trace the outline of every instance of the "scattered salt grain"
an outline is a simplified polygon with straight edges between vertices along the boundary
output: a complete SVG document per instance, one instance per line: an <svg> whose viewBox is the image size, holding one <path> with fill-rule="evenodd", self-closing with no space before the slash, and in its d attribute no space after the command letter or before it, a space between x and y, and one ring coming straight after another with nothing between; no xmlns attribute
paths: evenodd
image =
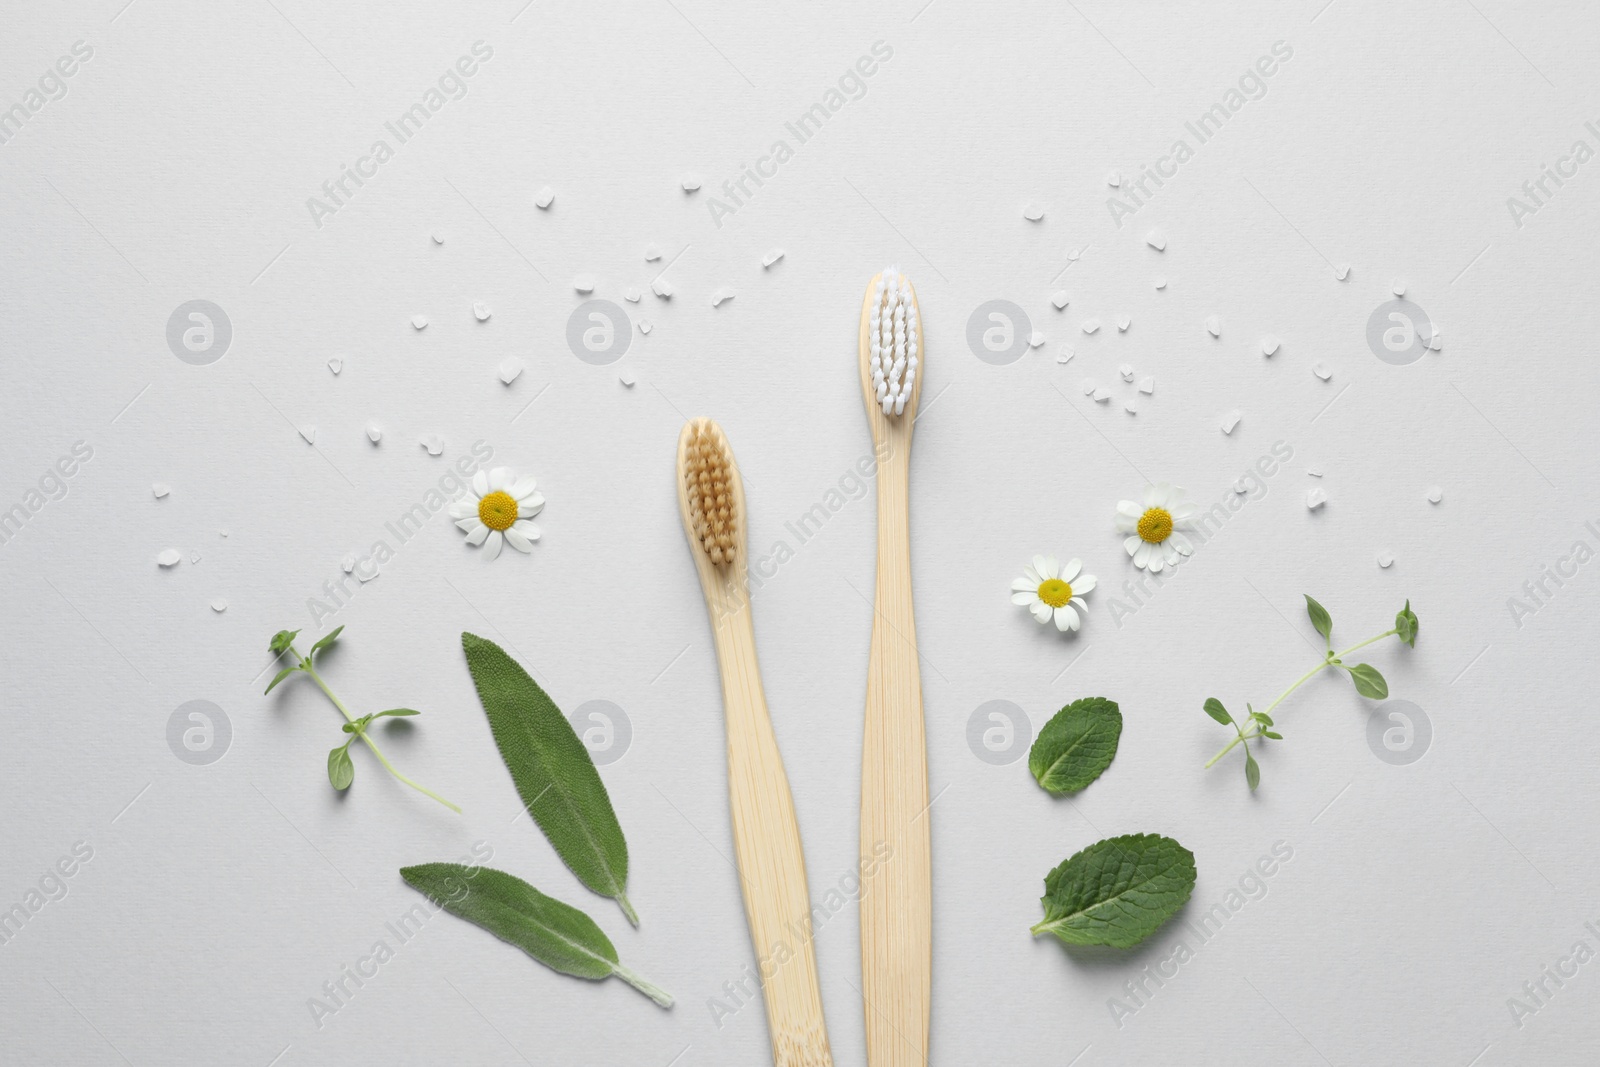
<svg viewBox="0 0 1600 1067"><path fill-rule="evenodd" d="M472 309L475 319L480 322L487 321L491 316L492 312L486 303L479 301L472 304Z"/></svg>
<svg viewBox="0 0 1600 1067"><path fill-rule="evenodd" d="M1080 389L1085 396L1091 396L1095 393L1097 386L1095 382L1091 379L1085 378L1080 383Z"/></svg>
<svg viewBox="0 0 1600 1067"><path fill-rule="evenodd" d="M535 195L534 202L537 207L542 210L547 210L553 202L555 194L552 188L548 186L544 186Z"/></svg>
<svg viewBox="0 0 1600 1067"><path fill-rule="evenodd" d="M672 296L673 290L669 283L663 278L657 278L652 284L652 292L661 299L668 299Z"/></svg>
<svg viewBox="0 0 1600 1067"><path fill-rule="evenodd" d="M1150 230L1146 237L1146 243L1151 247L1159 251L1164 251L1167 243L1167 238L1163 231L1158 228Z"/></svg>
<svg viewBox="0 0 1600 1067"><path fill-rule="evenodd" d="M1031 202L1023 208L1022 215L1026 220L1035 222L1041 220L1044 214L1044 208Z"/></svg>
<svg viewBox="0 0 1600 1067"><path fill-rule="evenodd" d="M681 186L686 193L691 193L701 188L701 180L699 176L694 174L685 174L681 180Z"/></svg>
<svg viewBox="0 0 1600 1067"><path fill-rule="evenodd" d="M1122 177L1119 171L1113 170L1107 173L1105 181L1107 185L1114 188L1120 187Z"/></svg>
<svg viewBox="0 0 1600 1067"><path fill-rule="evenodd" d="M1125 411L1130 414L1137 414L1137 408L1135 400L1130 398L1125 402L1124 407Z"/></svg>
<svg viewBox="0 0 1600 1067"><path fill-rule="evenodd" d="M1334 270L1334 274L1337 280L1344 281L1349 277L1351 270L1351 265L1348 263L1340 263Z"/></svg>
<svg viewBox="0 0 1600 1067"><path fill-rule="evenodd" d="M439 231L433 231L431 235L431 239L435 245L442 245L445 241L445 237L443 233Z"/></svg>
<svg viewBox="0 0 1600 1067"><path fill-rule="evenodd" d="M1322 361L1318 361L1312 368L1315 375L1325 382L1331 378L1331 372Z"/></svg>
<svg viewBox="0 0 1600 1067"><path fill-rule="evenodd" d="M1138 388L1140 392L1148 395L1153 394L1155 386L1155 381L1153 376L1146 376L1139 381Z"/></svg>
<svg viewBox="0 0 1600 1067"><path fill-rule="evenodd" d="M1317 510L1325 504L1328 498L1326 491L1319 487L1315 487L1308 491L1305 499L1308 510Z"/></svg>
<svg viewBox="0 0 1600 1067"><path fill-rule="evenodd" d="M425 329L428 324L428 320L425 315L418 314L411 317L410 322L414 329L419 331Z"/></svg>
<svg viewBox="0 0 1600 1067"><path fill-rule="evenodd" d="M1221 321L1219 316L1213 315L1208 317L1205 323L1206 330L1214 337L1220 337L1221 325Z"/></svg>
<svg viewBox="0 0 1600 1067"><path fill-rule="evenodd" d="M1237 426L1241 419L1241 414L1239 410L1235 409L1225 415L1221 423L1221 430L1226 435L1230 435Z"/></svg>
<svg viewBox="0 0 1600 1067"><path fill-rule="evenodd" d="M1062 345L1059 350L1056 359L1057 364L1064 364L1070 361L1074 355L1074 349L1068 345Z"/></svg>
<svg viewBox="0 0 1600 1067"><path fill-rule="evenodd" d="M1082 329L1085 334L1095 334L1100 328L1101 324L1099 318L1091 318L1084 321L1081 326Z"/></svg>
<svg viewBox="0 0 1600 1067"><path fill-rule="evenodd" d="M1388 569L1394 562L1394 557L1391 552L1383 551L1377 557L1377 562L1380 568Z"/></svg>
<svg viewBox="0 0 1600 1067"><path fill-rule="evenodd" d="M1119 332L1125 332L1131 327L1131 317L1124 315L1119 317L1117 324Z"/></svg>
<svg viewBox="0 0 1600 1067"><path fill-rule="evenodd" d="M520 376L525 367L524 361L518 357L510 356L505 359L499 364L498 371L499 380L505 385L509 386Z"/></svg>
<svg viewBox="0 0 1600 1067"><path fill-rule="evenodd" d="M1046 339L1044 332L1034 330L1030 335L1028 342L1029 346L1034 348L1038 347L1044 343Z"/></svg>
<svg viewBox="0 0 1600 1067"><path fill-rule="evenodd" d="M342 370L344 364L343 357L335 356L328 359L327 365L332 374L339 375Z"/></svg>
<svg viewBox="0 0 1600 1067"><path fill-rule="evenodd" d="M638 327L642 335L643 334L648 335L653 328L652 323L647 320L640 320Z"/></svg>
<svg viewBox="0 0 1600 1067"><path fill-rule="evenodd" d="M1133 382L1135 373L1134 368L1130 363L1124 363L1119 366L1119 374L1124 382Z"/></svg>
<svg viewBox="0 0 1600 1067"><path fill-rule="evenodd" d="M762 265L764 269L769 268L785 257L785 250L781 248L774 248L765 255L762 260Z"/></svg>
<svg viewBox="0 0 1600 1067"><path fill-rule="evenodd" d="M641 298L641 291L636 287L629 286L624 293L625 299L631 302L637 303Z"/></svg>
<svg viewBox="0 0 1600 1067"><path fill-rule="evenodd" d="M1167 280L1165 276L1157 276L1153 282L1155 290L1163 290L1167 285Z"/></svg>
<svg viewBox="0 0 1600 1067"><path fill-rule="evenodd" d="M341 562L341 568L344 573L350 573L354 570L356 563L354 555L347 555Z"/></svg>
<svg viewBox="0 0 1600 1067"><path fill-rule="evenodd" d="M1106 403L1111 397L1111 393L1109 389L1102 387L1096 389L1093 394L1094 401L1098 403Z"/></svg>
<svg viewBox="0 0 1600 1067"><path fill-rule="evenodd" d="M1324 469L1320 466L1315 465L1311 466L1308 466L1306 473L1310 476L1320 478L1324 476Z"/></svg>
<svg viewBox="0 0 1600 1067"><path fill-rule="evenodd" d="M646 245L644 256L645 261L650 262L658 261L662 255L662 251L654 242Z"/></svg>
<svg viewBox="0 0 1600 1067"><path fill-rule="evenodd" d="M444 438L440 435L431 433L422 435L419 439L419 445L425 449L430 455L435 456L441 455L444 448Z"/></svg>
<svg viewBox="0 0 1600 1067"><path fill-rule="evenodd" d="M712 307L717 307L724 302L733 299L737 293L730 287L721 287L714 291L710 297L710 303Z"/></svg>
<svg viewBox="0 0 1600 1067"><path fill-rule="evenodd" d="M314 444L317 432L316 426L309 424L305 424L298 428L299 435L309 444Z"/></svg>
<svg viewBox="0 0 1600 1067"><path fill-rule="evenodd" d="M190 555L190 560L191 564L198 564L202 558L198 551L192 551Z"/></svg>
<svg viewBox="0 0 1600 1067"><path fill-rule="evenodd" d="M155 498L160 499L166 497L171 491L170 486L165 483L157 482L152 484L152 492Z"/></svg>
<svg viewBox="0 0 1600 1067"><path fill-rule="evenodd" d="M1070 296L1066 290L1059 290L1051 296L1051 303L1059 310L1064 309L1070 301Z"/></svg>
<svg viewBox="0 0 1600 1067"><path fill-rule="evenodd" d="M573 281L573 287L577 292L586 294L590 293L594 290L596 283L594 275L585 273L576 276Z"/></svg>
<svg viewBox="0 0 1600 1067"><path fill-rule="evenodd" d="M1261 343L1261 348L1264 355L1271 358L1280 348L1281 342L1277 336L1269 334L1263 337Z"/></svg>
<svg viewBox="0 0 1600 1067"><path fill-rule="evenodd" d="M354 572L360 582L365 583L375 579L380 573L375 561L369 557L362 560Z"/></svg>
<svg viewBox="0 0 1600 1067"><path fill-rule="evenodd" d="M1398 280L1393 283L1392 290L1393 294L1397 297L1403 297L1406 290L1406 286L1404 280Z"/></svg>
<svg viewBox="0 0 1600 1067"><path fill-rule="evenodd" d="M619 382L626 387L631 388L635 385L636 380L633 374L627 371L624 371L619 374Z"/></svg>
<svg viewBox="0 0 1600 1067"><path fill-rule="evenodd" d="M211 609L216 613L222 613L226 611L229 603L224 599L218 597L210 602Z"/></svg>
<svg viewBox="0 0 1600 1067"><path fill-rule="evenodd" d="M382 428L374 422L369 422L365 428L365 433L370 442L375 445L380 442L383 434Z"/></svg>
<svg viewBox="0 0 1600 1067"><path fill-rule="evenodd" d="M159 553L156 559L158 565L164 568L169 568L178 564L182 558L182 553L178 550L170 548Z"/></svg>
<svg viewBox="0 0 1600 1067"><path fill-rule="evenodd" d="M1439 504L1442 500L1442 489L1437 486L1433 486L1428 489L1426 496L1429 502L1433 504Z"/></svg>

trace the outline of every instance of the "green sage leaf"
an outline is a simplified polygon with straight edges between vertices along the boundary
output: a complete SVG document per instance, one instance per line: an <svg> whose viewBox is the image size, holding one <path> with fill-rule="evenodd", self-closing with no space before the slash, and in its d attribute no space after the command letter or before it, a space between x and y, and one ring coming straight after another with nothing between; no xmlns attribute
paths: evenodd
<svg viewBox="0 0 1600 1067"><path fill-rule="evenodd" d="M526 882L499 870L448 863L432 863L402 868L399 872L404 880L443 909L482 928L557 972L596 981L617 975L664 1007L672 1007L673 997L620 964L616 949L598 925L583 912L544 894Z"/></svg>
<svg viewBox="0 0 1600 1067"><path fill-rule="evenodd" d="M327 762L329 780L335 789L342 791L348 788L353 781L353 764L349 755L348 743L330 750Z"/></svg>
<svg viewBox="0 0 1600 1067"><path fill-rule="evenodd" d="M263 694L269 693L281 682L299 669L298 665L282 668L265 690Z"/></svg>
<svg viewBox="0 0 1600 1067"><path fill-rule="evenodd" d="M307 655L307 659L314 659L317 653L336 642L344 627L340 625L318 640L312 645Z"/></svg>
<svg viewBox="0 0 1600 1067"><path fill-rule="evenodd" d="M1395 627L1399 638L1409 646L1414 648L1420 622L1411 610L1408 599L1401 613L1396 614Z"/></svg>
<svg viewBox="0 0 1600 1067"><path fill-rule="evenodd" d="M1055 795L1078 792L1100 776L1115 757L1123 724L1122 716L1117 705L1107 698L1093 697L1076 701L1062 708L1042 727L1029 752L1029 769L1042 788Z"/></svg>
<svg viewBox="0 0 1600 1067"><path fill-rule="evenodd" d="M628 860L626 843L609 798L587 748L554 702L520 665L495 643L469 633L461 634L468 665L498 747L524 805L568 867L592 891L615 899L634 926L639 921L626 895Z"/></svg>
<svg viewBox="0 0 1600 1067"><path fill-rule="evenodd" d="M1034 936L1047 931L1068 944L1132 947L1151 935L1186 903L1195 887L1196 871L1193 854L1176 841L1156 834L1137 834L1106 839L1086 847L1052 870L1045 878L1044 919L1031 929Z"/></svg>
<svg viewBox="0 0 1600 1067"><path fill-rule="evenodd" d="M1258 788L1260 781L1260 770L1257 762L1247 748L1245 769L1248 787L1253 791Z"/></svg>
<svg viewBox="0 0 1600 1067"><path fill-rule="evenodd" d="M1306 602L1307 612L1315 628L1329 642L1328 646L1331 650L1331 617L1324 607L1309 595L1303 595Z"/></svg>
<svg viewBox="0 0 1600 1067"><path fill-rule="evenodd" d="M1346 667L1358 692L1363 696L1373 699L1385 699L1388 695L1388 687L1386 681L1378 670L1369 664L1364 663Z"/></svg>
<svg viewBox="0 0 1600 1067"><path fill-rule="evenodd" d="M1217 698L1207 698L1204 704L1204 709L1209 716L1219 723L1226 725L1233 723L1232 716Z"/></svg>

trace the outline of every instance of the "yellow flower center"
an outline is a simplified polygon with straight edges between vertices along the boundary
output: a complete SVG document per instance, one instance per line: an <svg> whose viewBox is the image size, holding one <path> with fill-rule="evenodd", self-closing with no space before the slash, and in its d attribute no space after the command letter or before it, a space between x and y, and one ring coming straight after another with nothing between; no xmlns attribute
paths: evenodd
<svg viewBox="0 0 1600 1067"><path fill-rule="evenodd" d="M492 530L502 531L510 528L518 516L518 506L516 500L504 491L495 491L481 498L479 503L478 512L480 520Z"/></svg>
<svg viewBox="0 0 1600 1067"><path fill-rule="evenodd" d="M1060 608L1064 606L1071 600L1073 593L1072 587L1066 582L1056 578L1052 578L1042 582L1038 588L1037 593L1041 601L1052 608Z"/></svg>
<svg viewBox="0 0 1600 1067"><path fill-rule="evenodd" d="M1163 542L1171 535L1173 528L1173 521L1169 512L1162 508L1150 508L1143 513L1137 524L1137 533L1144 542L1159 543Z"/></svg>

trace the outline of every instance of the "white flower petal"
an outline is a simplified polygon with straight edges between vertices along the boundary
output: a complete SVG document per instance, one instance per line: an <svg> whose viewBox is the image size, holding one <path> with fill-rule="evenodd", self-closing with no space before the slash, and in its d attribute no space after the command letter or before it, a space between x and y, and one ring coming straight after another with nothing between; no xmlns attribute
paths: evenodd
<svg viewBox="0 0 1600 1067"><path fill-rule="evenodd" d="M1012 581L1011 588L1014 591L1034 591L1039 583L1035 582L1029 582L1027 578L1020 577Z"/></svg>
<svg viewBox="0 0 1600 1067"><path fill-rule="evenodd" d="M1054 623L1059 632L1065 632L1075 628L1074 624L1077 619L1076 612L1068 605L1054 610Z"/></svg>
<svg viewBox="0 0 1600 1067"><path fill-rule="evenodd" d="M465 532L471 532L482 524L480 520L474 515L469 517L460 519L455 522L456 526Z"/></svg>
<svg viewBox="0 0 1600 1067"><path fill-rule="evenodd" d="M1166 482L1147 486L1144 492L1143 499L1145 509L1159 507L1164 502L1166 493Z"/></svg>
<svg viewBox="0 0 1600 1067"><path fill-rule="evenodd" d="M1160 544L1153 544L1147 562L1147 569L1152 573L1159 573L1164 569L1165 564Z"/></svg>
<svg viewBox="0 0 1600 1067"><path fill-rule="evenodd" d="M504 542L503 534L497 530L491 530L485 544L486 558L492 560L498 557Z"/></svg>
<svg viewBox="0 0 1600 1067"><path fill-rule="evenodd" d="M1059 560L1055 556L1051 556L1046 559L1048 570L1046 577L1050 579L1059 579L1061 576L1061 565Z"/></svg>
<svg viewBox="0 0 1600 1067"><path fill-rule="evenodd" d="M1097 579L1094 575L1082 574L1072 584L1075 595L1075 600L1077 594L1086 594L1094 590L1097 586Z"/></svg>
<svg viewBox="0 0 1600 1067"><path fill-rule="evenodd" d="M532 547L531 542L513 527L503 532L506 542L513 548L524 553L530 553Z"/></svg>
<svg viewBox="0 0 1600 1067"><path fill-rule="evenodd" d="M1041 581L1054 577L1054 574L1051 569L1051 565L1054 561L1042 555L1036 555L1033 559L1033 570L1041 576Z"/></svg>
<svg viewBox="0 0 1600 1067"><path fill-rule="evenodd" d="M1115 521L1115 526L1118 533L1123 534L1131 534L1136 532L1137 526L1137 519L1118 514Z"/></svg>
<svg viewBox="0 0 1600 1067"><path fill-rule="evenodd" d="M1136 533L1124 539L1123 546L1127 554L1131 557L1135 557L1139 546L1145 543Z"/></svg>
<svg viewBox="0 0 1600 1067"><path fill-rule="evenodd" d="M520 501L531 495L537 487L536 479L529 477L524 477L514 481L507 491L514 498Z"/></svg>
<svg viewBox="0 0 1600 1067"><path fill-rule="evenodd" d="M482 545L488 536L490 529L480 522L467 532L466 540L469 545L477 546Z"/></svg>
<svg viewBox="0 0 1600 1067"><path fill-rule="evenodd" d="M1193 544L1184 534L1175 532L1169 538L1167 543L1171 545L1181 554L1187 556L1192 554L1193 550Z"/></svg>
<svg viewBox="0 0 1600 1067"><path fill-rule="evenodd" d="M531 542L539 540L540 532L537 526L529 520L519 519L513 523L511 528Z"/></svg>
<svg viewBox="0 0 1600 1067"><path fill-rule="evenodd" d="M1060 578L1070 584L1077 576L1081 570L1082 566L1082 559L1074 558L1069 560L1063 568L1060 574Z"/></svg>
<svg viewBox="0 0 1600 1067"><path fill-rule="evenodd" d="M1177 548L1170 538L1161 545L1166 564L1170 566L1177 564L1180 554Z"/></svg>
<svg viewBox="0 0 1600 1067"><path fill-rule="evenodd" d="M542 511L545 505L545 498L540 494L536 492L524 500L518 500L518 515L522 518L527 518L536 515Z"/></svg>
<svg viewBox="0 0 1600 1067"><path fill-rule="evenodd" d="M1187 522L1193 520L1200 512L1199 505L1192 502L1185 502L1168 509L1175 522Z"/></svg>
<svg viewBox="0 0 1600 1067"><path fill-rule="evenodd" d="M1088 609L1087 602L1082 597L1074 596L1068 603L1078 610L1083 617L1087 618Z"/></svg>
<svg viewBox="0 0 1600 1067"><path fill-rule="evenodd" d="M1147 542L1140 540L1136 550L1132 552L1133 561L1136 566L1142 568L1146 567L1150 560L1151 550L1152 546Z"/></svg>
<svg viewBox="0 0 1600 1067"><path fill-rule="evenodd" d="M1011 599L1013 604L1019 606L1029 606L1038 600L1037 594L1031 591L1019 591L1013 593Z"/></svg>
<svg viewBox="0 0 1600 1067"><path fill-rule="evenodd" d="M1042 624L1049 622L1051 617L1052 609L1041 601L1038 601L1031 605L1030 609L1035 619Z"/></svg>
<svg viewBox="0 0 1600 1067"><path fill-rule="evenodd" d="M450 504L448 515L453 519L460 520L476 515L478 511L477 502L469 500L461 500Z"/></svg>
<svg viewBox="0 0 1600 1067"><path fill-rule="evenodd" d="M1024 576L1035 588L1044 580L1030 563L1024 567Z"/></svg>
<svg viewBox="0 0 1600 1067"><path fill-rule="evenodd" d="M474 474L471 482L474 493L481 498L489 493L489 480L487 472L480 468Z"/></svg>
<svg viewBox="0 0 1600 1067"><path fill-rule="evenodd" d="M1138 506L1134 501L1124 500L1118 503L1117 508L1117 512L1119 516L1125 517L1136 522L1138 518L1142 515L1143 509Z"/></svg>
<svg viewBox="0 0 1600 1067"><path fill-rule="evenodd" d="M508 467L497 467L489 470L488 475L489 488L491 492L504 491L509 483L511 473Z"/></svg>
<svg viewBox="0 0 1600 1067"><path fill-rule="evenodd" d="M1068 608L1063 610L1070 610L1070 618L1069 622L1070 628L1073 632L1078 632L1084 618L1075 611L1070 609L1070 603Z"/></svg>

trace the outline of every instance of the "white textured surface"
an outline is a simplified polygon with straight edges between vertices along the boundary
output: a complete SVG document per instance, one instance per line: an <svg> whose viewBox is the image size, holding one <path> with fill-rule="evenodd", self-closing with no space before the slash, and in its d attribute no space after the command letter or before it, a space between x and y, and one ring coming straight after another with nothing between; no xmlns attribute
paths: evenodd
<svg viewBox="0 0 1600 1067"><path fill-rule="evenodd" d="M0 951L5 1061L30 1064L753 1064L769 1056L759 1006L714 1023L707 1003L752 963L728 837L720 705L706 621L675 508L671 457L685 416L721 420L747 476L753 557L793 552L756 594L757 635L819 902L855 864L859 731L873 579L873 503L849 471L870 449L855 360L862 287L889 260L916 280L927 350L913 477L914 554L935 807L935 1063L1579 1064L1600 1039L1600 963L1587 963L1517 1028L1506 1001L1600 926L1600 802L1592 671L1600 563L1587 563L1519 626L1506 602L1599 526L1595 359L1600 180L1591 161L1515 226L1505 200L1594 133L1596 12L1568 3L1138 5L861 5L264 3L105 0L87 5L9 5L0 47L0 107L83 40L94 55L0 152L1 510L82 440L94 454L1 550L1 907L17 903L80 840L94 856ZM538 670L563 708L613 700L632 721L632 747L602 771L630 840L639 932L579 885L518 810L458 652L463 628L502 640ZM1177 927L1132 953L1074 953L1028 936L1046 870L1098 836L1171 833L1198 855L1194 922L1281 840L1294 858L1120 1028L1107 1000L1173 949ZM561 979L453 918L433 919L318 1029L306 1004L418 900L394 874L401 864L462 856L481 839L501 866L595 915L629 964L679 996L665 1013L622 984ZM1371 659L1433 722L1432 751L1410 767L1380 762L1365 742L1368 704L1330 677L1293 697L1253 798L1237 764L1199 770L1224 737L1199 704L1264 702L1314 659L1300 593L1319 596L1346 642L1382 629L1407 596L1423 621L1418 649L1374 648ZM357 708L419 707L416 729L388 744L398 765L467 809L460 818L399 787L360 752L350 796L332 795L323 769L339 720L308 684L262 699L269 634L311 624L306 599L340 578L353 590L328 679ZM968 749L967 719L986 700L1015 701L1037 727L1070 698L1116 698L1128 721L1116 764L1076 800L1050 800L1017 763L994 767ZM534 551L486 563L439 514L403 546L386 529L478 441L537 477L549 502ZM1149 476L1242 507L1136 615L1111 618L1126 577L1112 510ZM480 39L494 54L320 229L305 204ZM652 286L663 268L680 298L656 299L621 364L594 367L568 353L573 277L594 274L597 300ZM1101 580L1082 634L1066 641L1009 604L1008 583L1036 551L1080 557ZM836 1061L862 1063L855 907L847 904L819 930L817 951ZM1072 378L1041 350L995 366L968 349L968 317L989 300L1008 300L1053 336L1078 335ZM1399 278L1450 340L1407 367L1370 352L1366 324ZM234 336L220 362L190 366L167 349L168 315L194 298L225 308ZM221 761L191 767L168 750L168 717L196 698L222 706L234 733ZM1294 54L1204 145L1187 128L1281 40ZM881 41L893 54L804 144L788 128ZM1106 209L1181 137L1194 154L1120 229ZM719 227L707 205L781 138L793 152ZM1162 381L1134 419L1122 412L1124 360ZM1244 496L1232 486L1281 440L1294 457ZM382 538L397 550L369 581L340 570ZM1098 405L1071 386L1083 374L1114 384L1119 404ZM1307 465L1325 467L1329 504L1306 512ZM1125 315L1140 329L1082 334L1082 322ZM802 541L795 526L815 505L834 512ZM1251 414L1230 437L1214 421L1232 407ZM510 356L528 368L509 388L494 373Z"/></svg>

